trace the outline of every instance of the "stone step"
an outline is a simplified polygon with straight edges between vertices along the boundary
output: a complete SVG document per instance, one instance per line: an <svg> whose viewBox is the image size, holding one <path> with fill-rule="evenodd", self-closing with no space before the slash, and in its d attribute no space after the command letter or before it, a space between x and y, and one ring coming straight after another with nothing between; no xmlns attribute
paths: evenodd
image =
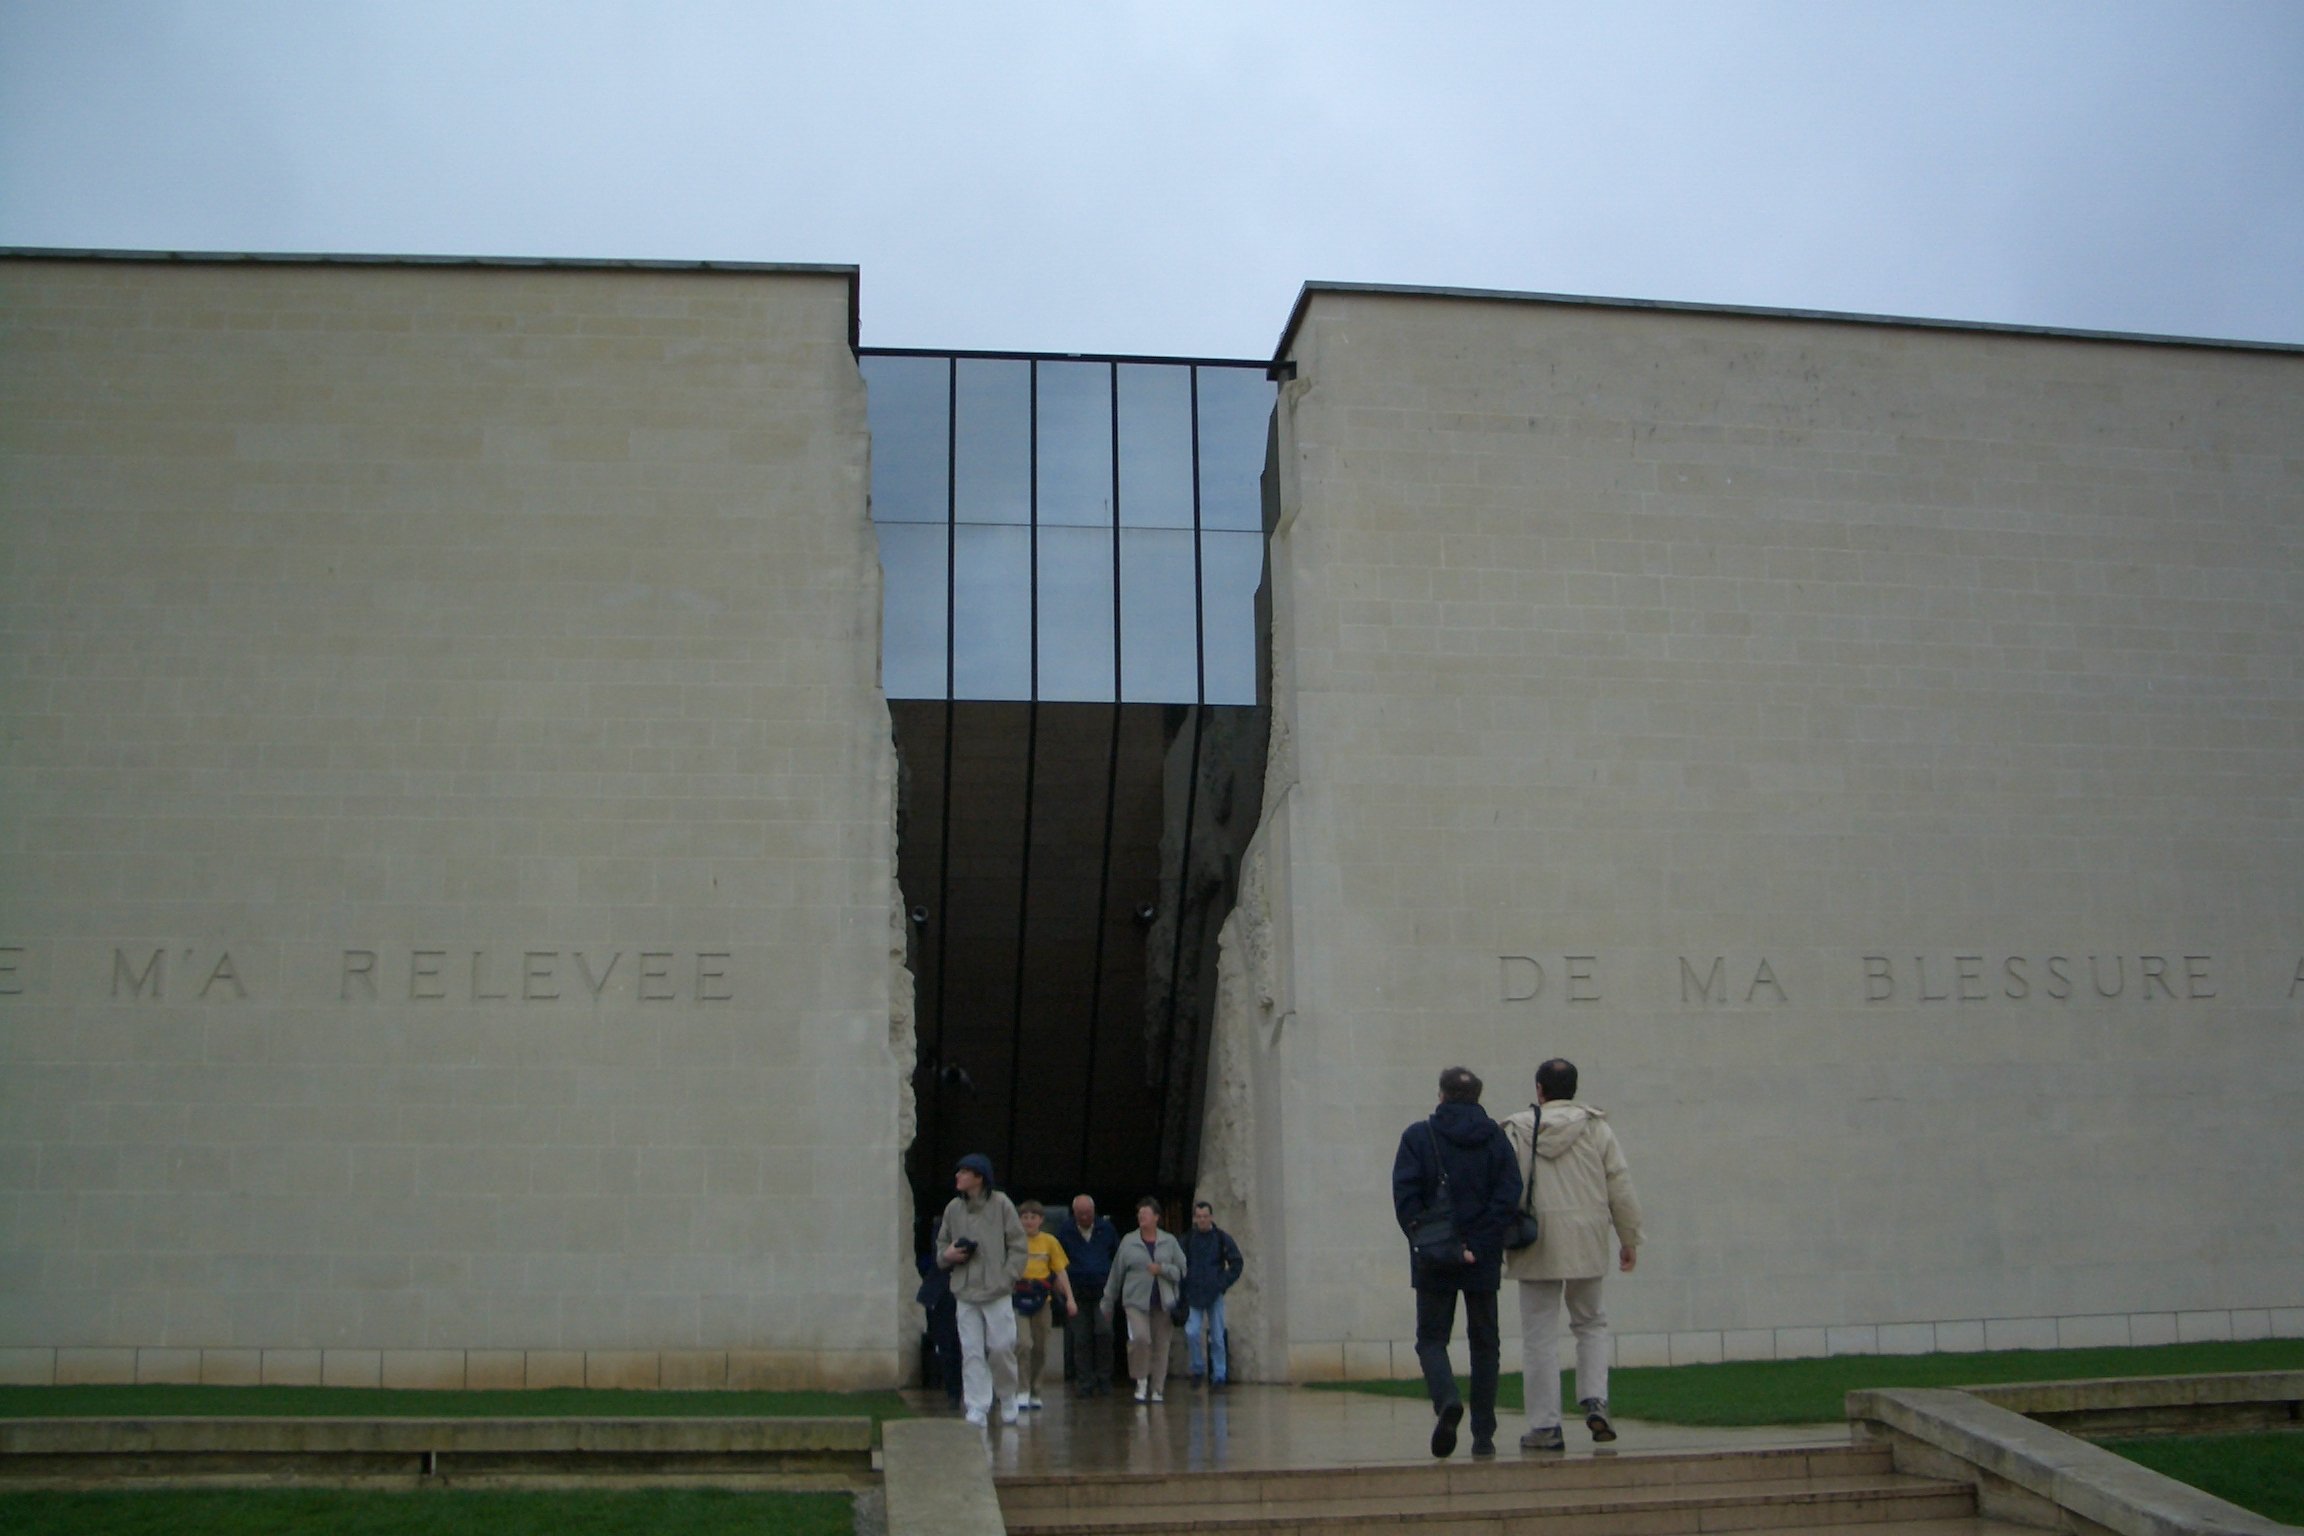
<svg viewBox="0 0 2304 1536"><path fill-rule="evenodd" d="M1465 1486L1353 1496L1353 1477L1337 1477L1326 1490L1307 1488L1300 1497L1274 1502L1169 1503L1002 1510L1010 1533L1157 1536L1173 1533L1379 1530L1397 1527L1444 1530L1451 1536L1526 1536L1557 1521L1572 1520L1578 1536L1690 1536L1710 1532L1813 1531L1821 1527L1865 1527L1974 1518L1975 1492L1966 1485L1888 1473L1699 1483L1661 1483L1610 1488Z"/></svg>
<svg viewBox="0 0 2304 1536"><path fill-rule="evenodd" d="M515 1485L530 1481L583 1480L805 1487L862 1485L871 1480L873 1427L869 1418L715 1418L665 1416L641 1418L196 1417L0 1419L0 1486L90 1486L119 1480L192 1486L292 1482L382 1486Z"/></svg>
<svg viewBox="0 0 2304 1536"><path fill-rule="evenodd" d="M1280 1504L1308 1498L1413 1497L1432 1499L1460 1491L1483 1493L1522 1490L1593 1490L1888 1474L1892 1463L1887 1446L1851 1444L1695 1453L1644 1453L1561 1456L1522 1455L1510 1443L1494 1462L1458 1458L1317 1469L1237 1470L1188 1474L1011 1474L998 1479L1003 1508L1017 1511L1181 1503L1206 1504Z"/></svg>

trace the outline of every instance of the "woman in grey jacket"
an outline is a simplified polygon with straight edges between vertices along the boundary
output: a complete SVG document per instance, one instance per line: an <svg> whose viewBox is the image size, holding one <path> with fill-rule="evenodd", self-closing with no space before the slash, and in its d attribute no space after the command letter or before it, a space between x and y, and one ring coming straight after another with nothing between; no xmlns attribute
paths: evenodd
<svg viewBox="0 0 2304 1536"><path fill-rule="evenodd" d="M1117 1304L1125 1309L1129 1326L1129 1357L1137 1403L1163 1402L1173 1328L1169 1308L1179 1299L1186 1270L1185 1253L1176 1238L1159 1227L1160 1202L1147 1195L1137 1202L1137 1230L1122 1238L1100 1308L1108 1319Z"/></svg>

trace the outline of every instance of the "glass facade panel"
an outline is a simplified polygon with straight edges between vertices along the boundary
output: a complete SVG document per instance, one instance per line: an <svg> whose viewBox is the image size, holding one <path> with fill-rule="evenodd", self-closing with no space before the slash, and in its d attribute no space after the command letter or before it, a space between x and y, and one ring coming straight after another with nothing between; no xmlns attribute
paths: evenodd
<svg viewBox="0 0 2304 1536"><path fill-rule="evenodd" d="M1046 700L1109 701L1116 697L1113 645L1113 533L1108 525L1100 528L1043 527L1038 534L1040 626L1039 649L1039 697Z"/></svg>
<svg viewBox="0 0 2304 1536"><path fill-rule="evenodd" d="M1118 367L1120 488L1120 517L1123 527L1193 528L1192 370L1189 366L1131 364Z"/></svg>
<svg viewBox="0 0 2304 1536"><path fill-rule="evenodd" d="M1198 666L1195 641L1194 541L1190 530L1123 528L1121 535L1122 701L1127 702L1193 702L1198 696Z"/></svg>
<svg viewBox="0 0 2304 1536"><path fill-rule="evenodd" d="M963 524L953 531L954 584L952 638L953 697L975 699L1026 699L1031 696L1032 666L1031 637L1032 607L1031 530L1020 526Z"/></svg>
<svg viewBox="0 0 2304 1536"><path fill-rule="evenodd" d="M945 522L948 517L948 430L951 359L874 355L859 359L867 387L868 424L871 436L871 507L876 522ZM941 691L941 663L936 668Z"/></svg>
<svg viewBox="0 0 2304 1536"><path fill-rule="evenodd" d="M1202 528L1261 532L1263 523L1260 482L1265 458L1267 431L1277 387L1259 371L1233 368L1200 368L1197 374Z"/></svg>
<svg viewBox="0 0 2304 1536"><path fill-rule="evenodd" d="M946 684L948 526L941 520L934 523L886 522L877 531L883 576L882 681L888 698L942 698Z"/></svg>
<svg viewBox="0 0 2304 1536"><path fill-rule="evenodd" d="M957 364L955 390L954 501L956 516L961 523L1026 523L1031 520L1032 364L1026 360L960 359Z"/></svg>
<svg viewBox="0 0 2304 1536"><path fill-rule="evenodd" d="M1251 706L1258 701L1256 595L1262 579L1265 540L1260 532L1205 532L1201 539L1202 614L1206 703Z"/></svg>
<svg viewBox="0 0 2304 1536"><path fill-rule="evenodd" d="M873 438L873 504L887 573L883 679L891 698L954 699L1246 703L1255 699L1255 595L1262 565L1260 476L1274 389L1260 365L1015 357L873 356L863 357ZM1114 669L1114 509L1120 525L1119 666ZM945 540L956 553L954 614L945 612Z"/></svg>
<svg viewBox="0 0 2304 1536"><path fill-rule="evenodd" d="M1112 365L1104 363L1045 361L1038 364L1039 520L1043 526L1064 525L1110 528L1112 521Z"/></svg>

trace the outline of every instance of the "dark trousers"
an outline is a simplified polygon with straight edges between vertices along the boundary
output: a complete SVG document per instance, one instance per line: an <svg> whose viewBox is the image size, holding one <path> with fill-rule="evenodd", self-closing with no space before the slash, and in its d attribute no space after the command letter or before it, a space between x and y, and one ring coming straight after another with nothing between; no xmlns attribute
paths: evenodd
<svg viewBox="0 0 2304 1536"><path fill-rule="evenodd" d="M1416 1287L1416 1353L1435 1412L1460 1399L1448 1355L1459 1294L1463 1300L1471 1363L1469 1403L1472 1434L1475 1441L1493 1440L1497 1422L1495 1407L1499 1374L1498 1289L1464 1289L1454 1283Z"/></svg>
<svg viewBox="0 0 2304 1536"><path fill-rule="evenodd" d="M942 1386L953 1405L960 1403L962 1355L955 1302L948 1293L928 1312L928 1328L937 1385Z"/></svg>
<svg viewBox="0 0 2304 1536"><path fill-rule="evenodd" d="M1074 1295L1079 1311L1065 1321L1067 1376L1080 1388L1092 1392L1108 1389L1112 1378L1113 1323L1100 1316L1102 1288L1074 1285Z"/></svg>

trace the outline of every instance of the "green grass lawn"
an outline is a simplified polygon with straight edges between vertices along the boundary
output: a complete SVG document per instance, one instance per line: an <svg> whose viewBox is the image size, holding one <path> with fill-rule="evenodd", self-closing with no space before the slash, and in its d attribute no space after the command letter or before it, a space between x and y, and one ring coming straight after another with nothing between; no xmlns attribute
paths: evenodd
<svg viewBox="0 0 2304 1536"><path fill-rule="evenodd" d="M1844 1393L1858 1388L1958 1386L1987 1383L2304 1368L2304 1338L2146 1347L1901 1356L1874 1355L1613 1370L1610 1380L1611 1411L1619 1417L1695 1426L1744 1426L1838 1421L1844 1417ZM1321 1384L1325 1387L1421 1399L1425 1392L1421 1380ZM1504 1375L1499 1388L1499 1408L1519 1410L1524 1402L1519 1373ZM1564 1395L1573 1391L1573 1375L1564 1378Z"/></svg>
<svg viewBox="0 0 2304 1536"><path fill-rule="evenodd" d="M2304 1433L2292 1431L2239 1435L2157 1438L2104 1443L2106 1449L2270 1519L2292 1525L2304 1525Z"/></svg>
<svg viewBox="0 0 2304 1536"><path fill-rule="evenodd" d="M876 1423L910 1414L896 1392L638 1391L547 1389L528 1391L441 1391L308 1387L133 1386L0 1387L0 1417L157 1417L178 1416L295 1417L871 1417Z"/></svg>
<svg viewBox="0 0 2304 1536"><path fill-rule="evenodd" d="M854 1520L847 1495L818 1493L753 1493L706 1489L545 1491L440 1491L398 1492L268 1488L245 1490L129 1490L0 1493L0 1529L14 1536L307 1536L315 1531L337 1536L850 1536Z"/></svg>

